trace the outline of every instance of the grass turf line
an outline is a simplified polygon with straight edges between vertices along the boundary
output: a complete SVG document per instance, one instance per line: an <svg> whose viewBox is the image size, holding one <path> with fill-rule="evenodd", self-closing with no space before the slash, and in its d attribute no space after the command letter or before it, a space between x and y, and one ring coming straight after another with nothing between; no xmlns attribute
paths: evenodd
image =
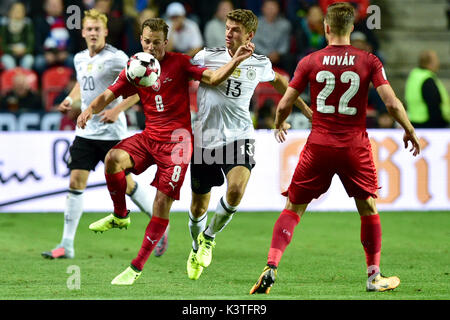
<svg viewBox="0 0 450 320"><path fill-rule="evenodd" d="M176 212L171 215L168 251L160 258L151 256L135 285L128 287L110 285L111 280L126 268L137 253L142 242L148 217L140 213L131 213L132 222L128 230L111 230L102 234L95 234L87 228L89 224L106 215L98 213L85 213L80 221L75 242L76 259L45 260L40 253L51 249L61 240L64 214L59 213L25 214L0 214L0 299L9 300L22 299L94 299L203 300L207 299L222 300L331 300L399 300L450 299L449 256L450 212L381 212L383 237L381 260L381 269L384 274L400 276L401 284L395 291L383 293L365 293L365 263L364 252L360 243L360 220L357 213L343 212L322 212L306 213L295 230L294 236L281 261L277 279L269 295L248 295L249 291L264 267L271 239L272 228L280 212L238 212L225 230L217 235L212 264L205 269L199 280L193 281L187 278L186 263L191 243L187 225L188 213ZM80 290L69 290L66 283L71 275L67 271L72 264L80 267L81 285Z"/></svg>

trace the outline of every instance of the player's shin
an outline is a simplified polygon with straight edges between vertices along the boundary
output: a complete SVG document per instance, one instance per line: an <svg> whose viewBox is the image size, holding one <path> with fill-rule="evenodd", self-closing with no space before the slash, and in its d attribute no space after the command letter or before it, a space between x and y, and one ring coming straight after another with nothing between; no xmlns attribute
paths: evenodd
<svg viewBox="0 0 450 320"><path fill-rule="evenodd" d="M369 277L375 274L381 272L379 267L380 263L381 243L382 236L380 219L378 214L374 214L376 215L361 216L361 242L365 251L368 274Z"/></svg>
<svg viewBox="0 0 450 320"><path fill-rule="evenodd" d="M192 244L193 249L195 252L198 250L198 246L197 239L199 234L206 229L207 223L207 212L205 212L202 216L198 217L194 217L190 209L189 211L189 220L188 225L191 236L193 241Z"/></svg>
<svg viewBox="0 0 450 320"><path fill-rule="evenodd" d="M169 220L154 216L153 216L150 221L146 229L143 242L141 248L138 253L137 257L131 263L133 267L140 271L142 270L151 253L152 252L163 235L169 223Z"/></svg>
<svg viewBox="0 0 450 320"><path fill-rule="evenodd" d="M127 183L124 170L116 173L111 174L105 173L106 182L114 207L114 214L118 217L126 217L128 213L125 196L126 192Z"/></svg>
<svg viewBox="0 0 450 320"><path fill-rule="evenodd" d="M150 197L149 196L145 191L145 189L139 186L137 182L135 182L135 186L129 195L134 204L142 211L140 212L146 213L150 218L152 215L152 208L153 204Z"/></svg>
<svg viewBox="0 0 450 320"><path fill-rule="evenodd" d="M208 227L205 232L206 236L214 237L218 232L222 231L225 227L232 219L234 214L237 210L237 207L232 206L228 204L226 200L226 196L223 196L220 200L218 204L214 215Z"/></svg>
<svg viewBox="0 0 450 320"><path fill-rule="evenodd" d="M73 243L78 225L80 219L82 215L83 205L83 190L69 189L66 200L66 205L64 213L64 228L61 245L63 245L67 249L73 248Z"/></svg>
<svg viewBox="0 0 450 320"><path fill-rule="evenodd" d="M296 212L284 209L281 213L274 226L271 245L268 255L267 265L273 266L277 267L286 248L291 241L295 227L296 227L300 220L300 216Z"/></svg>

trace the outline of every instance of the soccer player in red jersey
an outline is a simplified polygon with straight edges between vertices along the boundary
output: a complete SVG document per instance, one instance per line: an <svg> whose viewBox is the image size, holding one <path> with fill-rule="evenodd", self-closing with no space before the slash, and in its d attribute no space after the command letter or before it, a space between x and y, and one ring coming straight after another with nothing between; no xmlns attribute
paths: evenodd
<svg viewBox="0 0 450 320"><path fill-rule="evenodd" d="M135 174L140 174L153 164L157 164L157 171L152 184L157 190L153 206L153 215L146 229L142 245L137 256L126 270L113 279L112 284L123 285L132 285L140 275L146 261L165 231L169 222L169 213L173 201L179 199L180 190L190 161L192 150L192 133L189 100L189 82L191 78L212 85L218 85L230 76L239 63L251 56L254 50L253 43L240 47L230 62L214 71L201 67L192 63L189 56L180 53L166 52L168 27L162 18L147 19L142 26L141 42L144 52L150 53L160 62L161 74L157 82L151 87L144 88L133 86L126 78L124 69L116 81L91 103L91 104L79 117L76 124L83 129L88 120L95 114L103 110L106 105L119 96L127 97L136 95L136 99L141 100L146 118L146 125L144 131L122 141L112 148L105 158L105 176L109 192L114 205L114 212L106 217L91 224L89 228L94 231L106 231L112 228L126 228L130 223L125 198L126 183L125 176L126 170Z"/></svg>
<svg viewBox="0 0 450 320"><path fill-rule="evenodd" d="M325 31L329 46L307 56L300 61L288 89L278 104L275 122L275 136L278 142L283 142L289 126L285 121L292 109L292 103L310 82L311 106L313 112L312 129L301 155L288 190L282 194L288 197L286 206L275 223L266 266L250 293L264 293L268 294L275 280L278 265L287 246L290 242L295 228L310 202L328 190L334 175L338 174L349 196L354 198L361 220L361 242L365 251L368 275L366 286L367 291L382 291L395 289L400 283L399 277L383 277L380 272L381 230L380 219L375 205L376 192L378 187L376 169L373 161L371 147L365 125L369 83L372 82L391 115L405 130L403 141L406 149L411 141L413 156L420 153L419 141L402 105L387 80L382 64L374 55L350 46L350 35L353 30L354 8L347 3L337 3L329 6L324 21Z"/></svg>

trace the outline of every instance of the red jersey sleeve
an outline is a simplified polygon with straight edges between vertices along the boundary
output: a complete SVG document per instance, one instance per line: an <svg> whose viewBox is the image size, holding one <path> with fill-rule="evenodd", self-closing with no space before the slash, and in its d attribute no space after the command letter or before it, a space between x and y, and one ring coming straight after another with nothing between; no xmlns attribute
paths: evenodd
<svg viewBox="0 0 450 320"><path fill-rule="evenodd" d="M303 58L298 64L293 77L289 84L289 86L295 89L300 93L302 93L305 89L308 83L309 79L309 75L310 69L309 65L310 55L308 56Z"/></svg>
<svg viewBox="0 0 450 320"><path fill-rule="evenodd" d="M135 86L128 81L125 74L125 69L123 69L120 73L116 80L107 89L111 90L116 98L120 96L122 96L124 99L137 93L139 93L138 92Z"/></svg>
<svg viewBox="0 0 450 320"><path fill-rule="evenodd" d="M194 79L200 81L203 73L203 72L208 69L192 62L191 56L183 55L185 68L189 75L189 77Z"/></svg>
<svg viewBox="0 0 450 320"><path fill-rule="evenodd" d="M389 84L389 82L387 79L385 71L383 66L380 60L375 55L371 54L369 54L369 63L372 68L371 82L372 82L375 88L376 88L381 85L385 84Z"/></svg>

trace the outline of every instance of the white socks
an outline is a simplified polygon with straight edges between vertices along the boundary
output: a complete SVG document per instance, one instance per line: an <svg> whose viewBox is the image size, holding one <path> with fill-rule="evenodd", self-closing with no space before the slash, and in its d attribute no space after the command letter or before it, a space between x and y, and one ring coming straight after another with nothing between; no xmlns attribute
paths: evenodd
<svg viewBox="0 0 450 320"><path fill-rule="evenodd" d="M141 211L145 213L150 217L152 216L152 210L153 202L150 198L149 194L146 193L144 188L139 188L137 182L135 182L135 187L129 196L133 202Z"/></svg>
<svg viewBox="0 0 450 320"><path fill-rule="evenodd" d="M67 249L73 249L73 243L79 221L82 215L83 207L83 190L79 190L69 189L66 199L66 204L64 214L64 228L62 240L61 244Z"/></svg>
<svg viewBox="0 0 450 320"><path fill-rule="evenodd" d="M205 232L206 236L215 237L215 234L223 230L227 224L231 221L234 213L236 212L237 208L228 204L226 200L226 196L223 196L220 200L218 204L214 215L208 227Z"/></svg>
<svg viewBox="0 0 450 320"><path fill-rule="evenodd" d="M201 217L195 218L192 214L190 208L189 211L189 220L188 224L191 236L193 240L192 245L194 251L198 251L198 247L197 238L200 233L205 230L207 221L207 212L204 213Z"/></svg>

